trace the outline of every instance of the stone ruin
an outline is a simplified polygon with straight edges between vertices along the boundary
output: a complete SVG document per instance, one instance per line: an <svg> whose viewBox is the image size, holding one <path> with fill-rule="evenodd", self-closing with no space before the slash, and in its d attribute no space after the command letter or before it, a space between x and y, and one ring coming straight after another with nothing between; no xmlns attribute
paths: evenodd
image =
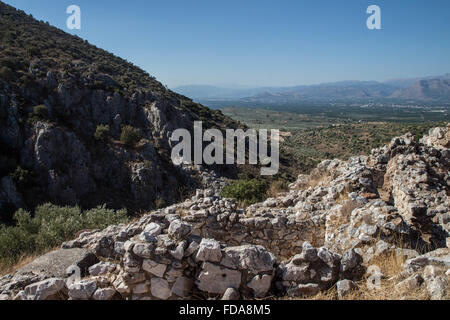
<svg viewBox="0 0 450 320"><path fill-rule="evenodd" d="M14 273L0 278L0 299L8 300L85 299L103 300L120 299L144 300L193 299L243 299L279 297L309 297L336 286L340 298L358 286L358 281L364 280L374 261L385 254L393 254L406 260L395 287L401 297L416 288L425 287L430 299L448 299L450 275L450 214L449 210L450 154L450 124L445 128L435 128L418 143L410 134L393 139L389 145L373 150L369 156L354 157L347 160L325 160L309 175L300 175L295 183L290 185L290 191L242 210L233 199L222 199L214 189L198 190L195 196L183 202L151 213L127 225L111 226L103 230L93 230L82 233L78 238L63 244L61 249L43 256Z"/></svg>

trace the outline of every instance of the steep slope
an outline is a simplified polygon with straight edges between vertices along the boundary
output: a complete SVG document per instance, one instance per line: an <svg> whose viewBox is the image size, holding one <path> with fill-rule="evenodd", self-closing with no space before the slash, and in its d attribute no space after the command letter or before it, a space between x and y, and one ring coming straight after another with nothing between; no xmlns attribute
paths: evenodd
<svg viewBox="0 0 450 320"><path fill-rule="evenodd" d="M436 76L432 76L416 78L410 78L390 79L386 81L382 82L384 83L396 87L400 88L406 88L415 85L418 81L425 80L439 79L442 80L450 80L450 73L447 73L442 75Z"/></svg>
<svg viewBox="0 0 450 320"><path fill-rule="evenodd" d="M391 98L412 99L426 100L433 99L450 99L450 80L434 79L430 80L421 80L409 87L398 90L392 94Z"/></svg>
<svg viewBox="0 0 450 320"><path fill-rule="evenodd" d="M0 299L31 300L74 299L108 300L112 299L151 300L218 298L230 299L230 290L235 298L292 297L308 297L337 287L335 298L341 299L359 289L361 298L383 299L450 299L450 223L449 214L450 124L443 128L434 128L418 143L411 134L395 138L386 146L373 150L369 156L358 156L345 161L337 159L323 161L311 175L300 175L287 193L253 205L243 210L238 208L236 201L214 196L212 189L198 190L195 196L181 203L155 211L128 225L123 224L82 233L78 238L63 244L61 249L42 256L16 272L0 278ZM82 276L67 282L66 266L77 265ZM47 269L51 260L59 263Z"/></svg>
<svg viewBox="0 0 450 320"><path fill-rule="evenodd" d="M226 117L219 111L213 111L167 89L153 77L130 63L94 46L79 38L68 34L0 2L0 184L0 220L7 221L16 207L32 208L39 204L48 201L57 204L91 207L104 203L113 208L125 207L133 211L152 209L157 204L169 203L179 198L180 194L198 186L205 174L197 169L174 167L170 159L170 145L169 138L173 130L180 128L192 129L194 120L202 120L205 128L235 128L238 124ZM134 146L126 146L120 140L122 129L126 124L136 129L140 139ZM103 135L94 137L99 125L104 125Z"/></svg>

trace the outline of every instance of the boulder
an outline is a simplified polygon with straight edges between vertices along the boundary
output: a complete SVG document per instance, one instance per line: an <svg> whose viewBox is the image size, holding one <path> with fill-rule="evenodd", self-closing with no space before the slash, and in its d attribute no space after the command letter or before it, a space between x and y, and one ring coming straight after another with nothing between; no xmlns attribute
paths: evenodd
<svg viewBox="0 0 450 320"><path fill-rule="evenodd" d="M338 296L341 300L343 298L349 293L357 288L356 284L353 281L349 280L341 280L336 283L337 293L338 291Z"/></svg>
<svg viewBox="0 0 450 320"><path fill-rule="evenodd" d="M221 299L221 300L228 301L239 300L240 296L239 292L237 289L233 288L229 287L231 288L227 288Z"/></svg>
<svg viewBox="0 0 450 320"><path fill-rule="evenodd" d="M167 265L165 264L158 263L150 259L146 259L143 261L142 268L143 270L157 277L158 277L162 278L167 268Z"/></svg>
<svg viewBox="0 0 450 320"><path fill-rule="evenodd" d="M117 267L114 263L106 262L100 262L90 267L89 268L89 273L91 276L95 276L104 275L113 272Z"/></svg>
<svg viewBox="0 0 450 320"><path fill-rule="evenodd" d="M200 242L199 248L196 255L196 260L199 261L220 262L222 258L222 254L220 244L216 240L210 239L202 239L201 244Z"/></svg>
<svg viewBox="0 0 450 320"><path fill-rule="evenodd" d="M68 289L69 289L69 297L75 300L86 300L90 299L96 290L97 288L97 284L95 281L91 280L81 280L70 285Z"/></svg>
<svg viewBox="0 0 450 320"><path fill-rule="evenodd" d="M112 287L109 287L105 288L98 288L95 292L92 297L94 300L98 300L102 301L111 300L114 296L116 294L116 290Z"/></svg>
<svg viewBox="0 0 450 320"><path fill-rule="evenodd" d="M315 295L319 293L320 291L319 285L314 283L310 283L308 284L300 284L293 288L291 288L287 290L287 294L292 297L306 297Z"/></svg>
<svg viewBox="0 0 450 320"><path fill-rule="evenodd" d="M416 274L396 284L395 287L396 291L401 295L406 294L409 292L417 290L421 285L424 281L422 277L418 274Z"/></svg>
<svg viewBox="0 0 450 320"><path fill-rule="evenodd" d="M171 292L168 281L167 280L160 278L152 278L150 288L151 286L151 294L155 297L162 300L166 300L171 296Z"/></svg>
<svg viewBox="0 0 450 320"><path fill-rule="evenodd" d="M235 288L239 288L241 285L241 281L242 277L240 272L238 271L219 266L208 262L202 264L202 268L197 278L196 283L197 287L199 290L214 294L224 294L227 289L231 287Z"/></svg>
<svg viewBox="0 0 450 320"><path fill-rule="evenodd" d="M249 245L244 245L237 247L231 247L225 248L223 252L224 254L221 264L226 267L232 269L245 270L252 274L257 274L261 272L272 272L273 269L276 262L276 257L272 253L268 252L265 248L261 246Z"/></svg>
<svg viewBox="0 0 450 320"><path fill-rule="evenodd" d="M362 256L353 249L352 249L345 252L342 257L340 267L340 275L341 279L358 280L363 276L365 272L365 268L362 264L363 260Z"/></svg>
<svg viewBox="0 0 450 320"><path fill-rule="evenodd" d="M70 275L68 269L72 271L74 266L78 267L82 276L88 273L89 267L97 263L98 261L97 257L89 250L78 248L72 249L62 249L51 252L41 256L18 270L20 274L30 273L50 278L65 278Z"/></svg>
<svg viewBox="0 0 450 320"><path fill-rule="evenodd" d="M172 293L182 298L186 298L190 296L192 288L194 283L193 279L190 279L184 276L179 276L181 277L178 277L174 284L172 288Z"/></svg>
<svg viewBox="0 0 450 320"><path fill-rule="evenodd" d="M271 287L272 283L272 276L266 274L262 275L258 275L254 277L253 278L246 286L253 290L254 296L257 298L262 298L266 296Z"/></svg>
<svg viewBox="0 0 450 320"><path fill-rule="evenodd" d="M27 297L27 299L32 300L44 300L60 298L57 295L65 293L65 282L63 279L55 278L50 278L30 285L25 288L24 292Z"/></svg>
<svg viewBox="0 0 450 320"><path fill-rule="evenodd" d="M171 222L169 227L168 232L170 238L176 241L181 241L187 238L191 232L192 228L190 224L185 223L178 219Z"/></svg>

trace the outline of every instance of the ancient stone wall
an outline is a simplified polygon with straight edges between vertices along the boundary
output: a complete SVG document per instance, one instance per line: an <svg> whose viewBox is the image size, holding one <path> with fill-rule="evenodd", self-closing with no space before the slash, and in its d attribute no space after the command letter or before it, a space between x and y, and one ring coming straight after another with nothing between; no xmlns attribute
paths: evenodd
<svg viewBox="0 0 450 320"><path fill-rule="evenodd" d="M364 279L365 273L377 259L392 255L406 261L395 288L406 297L411 290L424 287L432 299L443 299L448 296L448 284L450 280L450 229L448 189L450 166L447 148L434 148L437 142L446 144L447 129L429 131L438 137L422 141L433 141L433 146L416 143L410 134L396 138L387 146L374 150L370 156L353 157L347 161L329 160L322 162L311 176L300 176L289 192L240 210L234 200L221 198L214 190L198 190L195 196L183 202L151 213L132 223L84 232L78 238L63 244L62 249L36 260L34 265L25 267L13 274L0 278L0 299L95 299L99 300L120 299L193 299L220 298L229 299L277 296L309 296L336 285L339 297L357 286L355 282ZM66 266L84 266L79 278L66 275ZM50 260L62 261L55 272L41 263ZM389 197L381 198L380 193L386 193ZM75 254L70 250L83 250ZM91 255L96 259L85 259Z"/></svg>

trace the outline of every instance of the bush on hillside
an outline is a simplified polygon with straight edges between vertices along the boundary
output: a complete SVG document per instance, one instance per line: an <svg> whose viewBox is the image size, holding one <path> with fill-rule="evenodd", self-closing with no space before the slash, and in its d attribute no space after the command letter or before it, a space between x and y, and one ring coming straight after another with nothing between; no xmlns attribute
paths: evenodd
<svg viewBox="0 0 450 320"><path fill-rule="evenodd" d="M124 144L129 147L133 147L134 146L139 142L140 138L140 136L138 130L131 126L127 125L122 127L122 129L120 141Z"/></svg>
<svg viewBox="0 0 450 320"><path fill-rule="evenodd" d="M128 221L126 210L122 210L116 211L107 209L103 206L97 208L82 212L79 207L62 207L50 204L46 204L36 208L34 216L22 209L18 210L14 215L15 225L7 227L3 225L0 229L0 266L4 267L14 264L22 257L33 254L39 254L45 251L60 245L65 241L69 240L79 231L85 229L103 229L110 225L122 223Z"/></svg>
<svg viewBox="0 0 450 320"><path fill-rule="evenodd" d="M224 188L222 192L222 196L226 198L233 198L245 205L250 205L264 200L266 195L267 188L267 184L265 182L254 179L239 179L232 184Z"/></svg>
<svg viewBox="0 0 450 320"><path fill-rule="evenodd" d="M94 137L97 141L104 142L108 141L110 136L110 129L109 125L98 125L94 134Z"/></svg>
<svg viewBox="0 0 450 320"><path fill-rule="evenodd" d="M18 166L13 173L10 174L11 178L12 178L19 188L21 188L25 187L31 182L32 174L31 172Z"/></svg>
<svg viewBox="0 0 450 320"><path fill-rule="evenodd" d="M47 119L49 116L48 107L44 105L38 105L33 108L33 116L34 116L40 119Z"/></svg>

